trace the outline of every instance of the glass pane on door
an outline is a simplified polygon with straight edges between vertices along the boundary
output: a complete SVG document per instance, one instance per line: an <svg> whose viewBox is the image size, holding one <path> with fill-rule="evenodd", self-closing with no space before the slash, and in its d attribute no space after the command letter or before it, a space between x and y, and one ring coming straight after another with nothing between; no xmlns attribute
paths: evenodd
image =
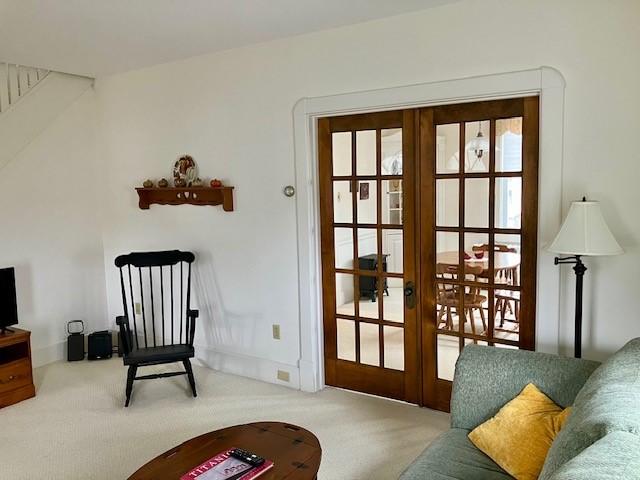
<svg viewBox="0 0 640 480"><path fill-rule="evenodd" d="M465 227L478 228L487 228L489 225L489 191L490 185L489 178L466 178L464 196L465 197L464 208Z"/></svg>
<svg viewBox="0 0 640 480"><path fill-rule="evenodd" d="M402 132L402 128L397 128L393 129L381 129L381 175L396 175L401 176L403 172Z"/></svg>
<svg viewBox="0 0 640 480"><path fill-rule="evenodd" d="M404 239L403 230L397 229L384 229L382 232L382 254L384 258L384 264L386 272L399 274L403 273L403 268L404 254L403 256Z"/></svg>
<svg viewBox="0 0 640 480"><path fill-rule="evenodd" d="M379 334L379 326L376 324L360 322L360 362L367 365L380 366Z"/></svg>
<svg viewBox="0 0 640 480"><path fill-rule="evenodd" d="M335 277L336 281L335 285L336 291L336 313L343 315L354 316L355 312L356 292L354 286L354 274L336 273Z"/></svg>
<svg viewBox="0 0 640 480"><path fill-rule="evenodd" d="M333 182L333 196L334 218L334 223L352 223L353 219L352 182L350 181L341 181L343 180Z"/></svg>
<svg viewBox="0 0 640 480"><path fill-rule="evenodd" d="M373 224L377 223L377 210L378 202L377 185L376 181L365 180L357 182L357 190L356 194L357 202L357 220L359 224Z"/></svg>
<svg viewBox="0 0 640 480"><path fill-rule="evenodd" d="M445 227L459 227L459 179L436 179L436 226Z"/></svg>
<svg viewBox="0 0 640 480"><path fill-rule="evenodd" d="M383 326L384 342L384 367L397 370L404 370L404 329L402 328L389 326Z"/></svg>
<svg viewBox="0 0 640 480"><path fill-rule="evenodd" d="M382 218L381 222L384 224L397 225L401 225L403 217L403 199L402 180L382 180L382 206L381 210Z"/></svg>
<svg viewBox="0 0 640 480"><path fill-rule="evenodd" d="M484 121L470 122L465 123L465 156L464 169L465 173L481 173L489 171L490 153L490 142L489 137L490 123L489 119Z"/></svg>
<svg viewBox="0 0 640 480"><path fill-rule="evenodd" d="M436 125L436 150L435 154L436 174L445 174L458 173L460 170L460 127L458 123L442 125Z"/></svg>
<svg viewBox="0 0 640 480"><path fill-rule="evenodd" d="M401 278L388 277L386 278L387 286L387 291L383 298L383 319L387 322L404 323L404 296Z"/></svg>
<svg viewBox="0 0 640 480"><path fill-rule="evenodd" d="M495 193L495 228L519 229L521 225L522 207L522 177L500 177L496 178Z"/></svg>
<svg viewBox="0 0 640 480"><path fill-rule="evenodd" d="M446 335L437 335L437 378L444 380L453 381L455 368L455 364L459 355L459 341L458 337Z"/></svg>
<svg viewBox="0 0 640 480"><path fill-rule="evenodd" d="M354 270L354 253L353 228L334 228L334 241L335 263L335 268Z"/></svg>
<svg viewBox="0 0 640 480"><path fill-rule="evenodd" d="M522 171L522 117L502 119L496 120L496 137L495 141L496 145L495 170L498 172L518 172Z"/></svg>
<svg viewBox="0 0 640 480"><path fill-rule="evenodd" d="M355 330L355 322L352 320L337 318L337 357L340 359L356 362Z"/></svg>
<svg viewBox="0 0 640 480"><path fill-rule="evenodd" d="M352 169L352 136L351 132L337 132L332 134L332 147L333 169L333 176L350 176Z"/></svg>
<svg viewBox="0 0 640 480"><path fill-rule="evenodd" d="M376 135L376 130L356 131L356 171L358 176L365 175L376 175L376 160L377 156Z"/></svg>

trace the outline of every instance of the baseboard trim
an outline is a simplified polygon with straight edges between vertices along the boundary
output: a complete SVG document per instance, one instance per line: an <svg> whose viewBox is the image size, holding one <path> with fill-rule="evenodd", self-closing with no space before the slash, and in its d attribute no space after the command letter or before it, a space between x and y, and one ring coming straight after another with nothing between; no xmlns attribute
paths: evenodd
<svg viewBox="0 0 640 480"><path fill-rule="evenodd" d="M66 342L62 341L51 345L32 349L32 366L35 368L49 364L58 361L65 360L65 350Z"/></svg>
<svg viewBox="0 0 640 480"><path fill-rule="evenodd" d="M227 373L247 377L266 382L289 387L295 389L300 389L300 372L299 367L249 355L233 352L224 351L206 346L196 345L195 349L196 353L196 360L204 366ZM278 371L283 371L289 373L289 382L278 380Z"/></svg>
<svg viewBox="0 0 640 480"><path fill-rule="evenodd" d="M196 361L206 367L224 372L301 390L300 375L300 369L296 366L240 353L224 351L201 345L196 345ZM65 360L66 341L62 341L51 345L32 349L32 361L34 369L57 361ZM289 382L278 380L278 371L283 371L289 373Z"/></svg>

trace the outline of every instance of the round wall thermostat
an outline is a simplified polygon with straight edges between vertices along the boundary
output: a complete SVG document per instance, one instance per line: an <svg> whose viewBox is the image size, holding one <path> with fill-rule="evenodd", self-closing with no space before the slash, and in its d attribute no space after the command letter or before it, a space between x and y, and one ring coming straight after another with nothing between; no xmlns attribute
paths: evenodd
<svg viewBox="0 0 640 480"><path fill-rule="evenodd" d="M294 186L290 185L288 185L284 187L283 192L285 196L289 197L293 197L295 193L295 189Z"/></svg>

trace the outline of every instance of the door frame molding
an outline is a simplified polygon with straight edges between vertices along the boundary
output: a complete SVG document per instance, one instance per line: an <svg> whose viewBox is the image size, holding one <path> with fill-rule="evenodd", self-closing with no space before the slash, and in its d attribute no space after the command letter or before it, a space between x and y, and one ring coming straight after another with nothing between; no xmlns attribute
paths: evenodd
<svg viewBox="0 0 640 480"><path fill-rule="evenodd" d="M324 367L322 306L317 131L317 119L322 117L498 99L540 95L538 254L537 262L536 350L551 353L559 353L560 272L553 262L553 255L544 249L553 239L561 224L564 105L565 80L559 70L545 66L534 69L334 95L299 99L293 110L295 175L296 179L296 201L300 354L299 364L300 388L305 391L314 392L324 388Z"/></svg>

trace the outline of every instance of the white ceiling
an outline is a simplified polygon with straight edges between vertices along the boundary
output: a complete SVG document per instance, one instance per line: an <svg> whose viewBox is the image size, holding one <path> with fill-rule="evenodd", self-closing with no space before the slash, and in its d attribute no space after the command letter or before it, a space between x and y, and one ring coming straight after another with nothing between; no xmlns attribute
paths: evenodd
<svg viewBox="0 0 640 480"><path fill-rule="evenodd" d="M396 15L453 2L458 0L0 0L0 61L5 61L94 77L129 70L197 55L314 31Z"/></svg>

